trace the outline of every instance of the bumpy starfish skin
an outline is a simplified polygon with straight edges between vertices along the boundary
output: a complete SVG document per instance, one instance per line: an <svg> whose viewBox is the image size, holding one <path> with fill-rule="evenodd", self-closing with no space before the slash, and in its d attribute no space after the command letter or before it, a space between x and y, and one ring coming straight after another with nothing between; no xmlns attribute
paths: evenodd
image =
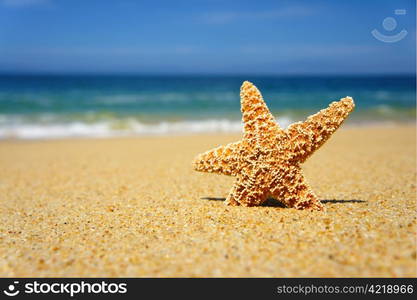
<svg viewBox="0 0 417 300"><path fill-rule="evenodd" d="M198 171L222 174L236 177L235 183L226 200L226 204L231 205L256 206L261 204L270 197L277 199L287 206L299 209L324 210L323 206L307 183L302 172L300 165L330 137L340 126L354 107L353 98L347 97L332 103L328 107L309 117L303 122L298 122L291 125L285 130L281 129L270 112L257 88L250 82L245 81L241 88L241 108L244 126L243 140L219 147L198 155L193 162L194 169Z"/></svg>

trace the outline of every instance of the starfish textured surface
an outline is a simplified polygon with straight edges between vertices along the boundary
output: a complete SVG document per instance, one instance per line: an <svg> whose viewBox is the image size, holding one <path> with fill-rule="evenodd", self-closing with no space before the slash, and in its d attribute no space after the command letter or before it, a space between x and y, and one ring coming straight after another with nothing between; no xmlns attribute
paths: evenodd
<svg viewBox="0 0 417 300"><path fill-rule="evenodd" d="M222 174L236 177L236 181L226 200L226 204L231 205L256 206L260 205L270 197L274 198L281 202L288 207L299 209L324 210L323 206L304 178L300 165L315 151L326 142L329 138L340 126L354 107L353 98L347 97L332 103L328 107L309 117L303 122L294 123L285 130L280 128L265 103L259 91L252 83L245 81L242 85L240 94L241 102L242 119L244 124L244 135L242 140L210 150L197 156L193 163L194 169L198 171Z"/></svg>

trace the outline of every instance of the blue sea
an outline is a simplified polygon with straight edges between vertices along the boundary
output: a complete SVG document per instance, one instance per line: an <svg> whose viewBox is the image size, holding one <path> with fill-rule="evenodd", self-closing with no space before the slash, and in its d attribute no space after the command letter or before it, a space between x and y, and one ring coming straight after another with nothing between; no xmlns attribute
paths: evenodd
<svg viewBox="0 0 417 300"><path fill-rule="evenodd" d="M358 124L414 122L416 117L416 78L412 76L218 76L139 76L127 75L107 76L85 75L81 76L71 75L0 75L0 138L37 139L75 137L101 137L147 135L158 135L213 132L241 132L239 89L244 79L253 82L261 91L269 107L283 128L293 122L301 120L325 107L331 102L346 96L354 97L356 108L349 119L348 124Z"/></svg>

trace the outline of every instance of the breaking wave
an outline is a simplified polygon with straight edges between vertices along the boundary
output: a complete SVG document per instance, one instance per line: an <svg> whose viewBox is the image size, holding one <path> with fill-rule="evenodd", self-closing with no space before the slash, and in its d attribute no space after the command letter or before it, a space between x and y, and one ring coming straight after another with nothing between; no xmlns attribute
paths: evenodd
<svg viewBox="0 0 417 300"><path fill-rule="evenodd" d="M0 123L0 139L45 139L68 138L74 137L81 138L94 138L117 137L138 136L161 135L186 134L209 133L238 133L242 132L242 126L241 121L222 119L193 120L175 121L170 122L166 121L161 121L157 123L144 123L133 119L112 121L102 121L91 123L76 121L64 123L51 123L25 122L19 121L7 122L3 119ZM281 125L285 126L291 123L289 119L284 118L279 120Z"/></svg>

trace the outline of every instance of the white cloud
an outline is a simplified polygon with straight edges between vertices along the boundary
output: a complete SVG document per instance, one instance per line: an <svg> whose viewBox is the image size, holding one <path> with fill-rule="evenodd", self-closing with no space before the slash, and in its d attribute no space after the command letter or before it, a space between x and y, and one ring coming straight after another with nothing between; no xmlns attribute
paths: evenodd
<svg viewBox="0 0 417 300"><path fill-rule="evenodd" d="M78 57L85 56L102 56L106 57L110 56L114 57L121 56L126 56L133 57L166 55L169 54L186 57L189 55L202 53L200 52L205 50L199 46L187 45L172 45L168 47L154 46L149 45L149 46L123 47L60 47L38 48L12 48L0 47L0 54L4 56L18 55L25 56L57 56L55 57L64 56L74 56Z"/></svg>
<svg viewBox="0 0 417 300"><path fill-rule="evenodd" d="M299 58L316 57L314 58L323 57L331 57L344 55L345 56L350 56L370 54L380 50L380 48L376 46L362 45L353 45L349 44L343 45L323 45L301 44L292 44L294 45L272 46L249 46L241 47L240 50L242 54L252 55L264 57L284 57Z"/></svg>
<svg viewBox="0 0 417 300"><path fill-rule="evenodd" d="M312 8L303 6L294 6L290 7L285 7L280 9L267 11L242 12L236 11L233 12L229 11L219 12L207 13L199 17L205 22L212 24L223 24L237 21L248 20L262 20L283 18L294 17L300 17L307 16L315 14L316 10Z"/></svg>

